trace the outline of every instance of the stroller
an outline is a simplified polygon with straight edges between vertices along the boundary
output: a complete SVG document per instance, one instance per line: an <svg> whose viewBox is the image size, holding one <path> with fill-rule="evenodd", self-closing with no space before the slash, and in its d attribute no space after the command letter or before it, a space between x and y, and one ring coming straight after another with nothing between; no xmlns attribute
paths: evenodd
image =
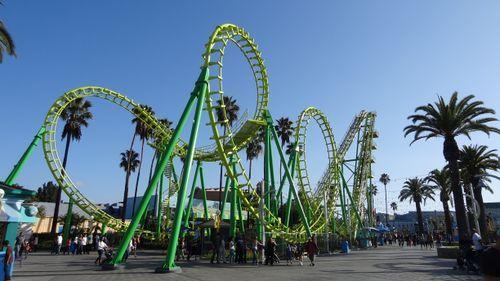
<svg viewBox="0 0 500 281"><path fill-rule="evenodd" d="M464 270L468 273L480 274L479 258L480 260L480 252L478 251L473 250L471 247L467 247L467 249L460 249L459 252L457 259L457 267L455 267L455 269Z"/></svg>
<svg viewBox="0 0 500 281"><path fill-rule="evenodd" d="M115 253L114 253L113 249L109 248L105 250L104 253L105 258L104 259L101 263L104 264L112 263L110 262L113 260L114 256Z"/></svg>

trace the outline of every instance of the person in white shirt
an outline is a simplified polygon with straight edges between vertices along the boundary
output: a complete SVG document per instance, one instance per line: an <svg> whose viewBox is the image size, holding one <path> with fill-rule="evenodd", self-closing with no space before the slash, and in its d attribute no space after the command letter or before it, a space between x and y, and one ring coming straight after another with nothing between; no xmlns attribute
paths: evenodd
<svg viewBox="0 0 500 281"><path fill-rule="evenodd" d="M483 250L483 246L481 242L481 236L480 236L475 228L473 228L473 232L472 239L474 248L476 251L480 251Z"/></svg>
<svg viewBox="0 0 500 281"><path fill-rule="evenodd" d="M95 260L95 264L100 265L101 265L102 260L102 256L104 252L108 247L106 243L104 241L100 240L97 245L97 249L98 255L97 259Z"/></svg>
<svg viewBox="0 0 500 281"><path fill-rule="evenodd" d="M59 234L57 237L57 241L56 250L55 254L58 255L59 255L59 254L61 250L63 239L62 234Z"/></svg>

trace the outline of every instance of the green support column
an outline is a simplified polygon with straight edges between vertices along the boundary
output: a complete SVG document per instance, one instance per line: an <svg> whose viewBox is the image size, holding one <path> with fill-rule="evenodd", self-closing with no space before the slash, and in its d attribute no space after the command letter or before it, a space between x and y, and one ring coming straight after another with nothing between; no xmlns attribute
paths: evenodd
<svg viewBox="0 0 500 281"><path fill-rule="evenodd" d="M357 209L356 208L352 203L353 202L352 197L349 190L347 189L346 188L346 192L348 196L351 203L350 205L351 207L351 211L354 213L360 227L363 227L363 224L360 216ZM342 181L343 181L346 186L347 184L343 174L341 174Z"/></svg>
<svg viewBox="0 0 500 281"><path fill-rule="evenodd" d="M183 128L188 119L192 107L196 99L201 96L203 100L207 87L208 69L204 68L201 73L199 78L187 104L176 127L161 159L159 159L159 164L155 170L153 177L144 194L138 209L125 233L115 257L111 263L113 267L119 263L121 263L126 250L138 226L140 219L145 212L150 199L159 180L163 175L165 169L175 148ZM178 222L176 220L177 232L175 238L177 239L182 217L182 211L178 211L175 213L180 213L181 217L177 218ZM197 110L199 106L201 111L200 99L198 99ZM182 206L184 202L184 197L181 203L176 206ZM196 140L197 131L195 132L195 138ZM197 129L199 126L199 121L196 127ZM174 244L178 244L176 240ZM192 161L192 157L189 161Z"/></svg>
<svg viewBox="0 0 500 281"><path fill-rule="evenodd" d="M164 175L162 175L162 177L160 179L160 186L157 200L158 200L157 218L156 233L156 237L159 238L161 234L162 218L162 203L164 184Z"/></svg>
<svg viewBox="0 0 500 281"><path fill-rule="evenodd" d="M240 232L240 234L244 234L245 232L244 222L243 217L242 207L241 200L241 199L238 195L237 199L237 203L238 219L238 224Z"/></svg>
<svg viewBox="0 0 500 281"><path fill-rule="evenodd" d="M72 217L73 201L70 197L69 200L67 212L64 223L63 230L63 241L67 241L67 240L69 237L69 233L70 233Z"/></svg>
<svg viewBox="0 0 500 281"><path fill-rule="evenodd" d="M230 186L229 188L230 179L227 175L226 178L224 189L223 199L221 209L221 221L223 220L223 216L225 211L225 208L229 191ZM231 162L233 160L230 160L230 164Z"/></svg>
<svg viewBox="0 0 500 281"><path fill-rule="evenodd" d="M202 192L203 201L204 213L204 220L207 221L209 220L208 208L207 203L207 197L205 184L204 179L203 167L200 163L200 172L199 170L200 176L200 181ZM208 228L206 229L208 236L210 236L210 229Z"/></svg>
<svg viewBox="0 0 500 281"><path fill-rule="evenodd" d="M200 126L201 116L208 88L208 68L204 67L197 82L196 92L197 98L198 96L196 110L190 136L187 154L185 159L184 170L182 175L181 184L178 193L176 213L175 213L170 242L168 246L166 259L162 267L157 269L157 272L166 272L180 270L174 263L175 257L182 220L183 206L184 206L186 194L186 189L192 164L193 160L198 132Z"/></svg>
<svg viewBox="0 0 500 281"><path fill-rule="evenodd" d="M230 216L230 229L229 233L230 237L234 238L236 234L236 215L237 193L236 188L237 188L235 180L231 179L231 195ZM235 164L233 162L232 168L234 172L235 170Z"/></svg>
<svg viewBox="0 0 500 281"><path fill-rule="evenodd" d="M38 131L34 138L26 150L16 164L13 169L9 174L6 179L5 182L6 185L12 185L16 179L20 171L21 171L27 160L30 156L40 140L45 132L45 128L43 125Z"/></svg>
<svg viewBox="0 0 500 281"><path fill-rule="evenodd" d="M270 194L271 202L270 202L272 213L276 216L277 216L278 212L277 204L278 205L275 187L274 167L272 149L270 149L269 152L269 176L270 182L269 187L270 185ZM268 141L271 143L271 140ZM270 148L272 147L270 144ZM282 164L285 165L285 163Z"/></svg>
<svg viewBox="0 0 500 281"><path fill-rule="evenodd" d="M187 207L186 208L184 214L184 224L183 224L185 228L189 228L189 221L193 204L195 191L196 191L196 184L198 176L200 169L200 162L198 161L196 167L191 190ZM183 232L181 236L183 237L185 236L185 232Z"/></svg>
<svg viewBox="0 0 500 281"><path fill-rule="evenodd" d="M287 227L289 226L291 210L292 202L291 200L292 196L291 187L290 185L289 190L287 197L287 201L286 205L287 207L285 217L285 224ZM296 155L297 155L295 151L294 151L291 156L292 159L291 164L292 165L291 167L292 177L294 177L295 169L297 162L296 164L297 159ZM286 178L286 174L285 177L283 178Z"/></svg>
<svg viewBox="0 0 500 281"><path fill-rule="evenodd" d="M265 206L269 209L271 209L270 182L270 157L269 157L271 146L270 139L269 126L266 126L265 133L265 137L264 158L264 188L266 192L264 194L263 198L265 198Z"/></svg>

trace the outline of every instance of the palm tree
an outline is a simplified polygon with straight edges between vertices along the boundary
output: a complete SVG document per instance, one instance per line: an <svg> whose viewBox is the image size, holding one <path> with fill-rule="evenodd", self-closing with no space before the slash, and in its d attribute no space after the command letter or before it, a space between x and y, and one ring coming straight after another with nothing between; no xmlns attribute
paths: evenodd
<svg viewBox="0 0 500 281"><path fill-rule="evenodd" d="M436 169L430 172L426 179L428 183L432 184L432 188L439 191L440 197L440 201L442 202L443 208L446 227L446 232L450 238L453 234L451 214L448 203L450 201L451 191L451 185L449 173L448 169L446 167L440 170Z"/></svg>
<svg viewBox="0 0 500 281"><path fill-rule="evenodd" d="M124 169L125 173L126 173L123 200L123 205L121 217L123 222L125 221L126 210L127 206L128 191L129 187L129 182L130 174L138 168L140 164L140 160L138 159L139 155L138 153L132 150L127 150L121 153L121 158L120 162L119 167Z"/></svg>
<svg viewBox="0 0 500 281"><path fill-rule="evenodd" d="M388 174L384 173L383 173L380 178L379 181L384 185L385 195L385 206L386 212L385 211L386 226L388 223L388 208L387 193L387 189L386 187L389 182L390 182L390 178Z"/></svg>
<svg viewBox="0 0 500 281"><path fill-rule="evenodd" d="M82 127L88 127L88 121L94 117L90 111L92 104L88 101L81 98L77 98L68 104L68 105L62 112L60 116L65 123L62 133L62 140L66 139L66 143L63 161L63 167L65 170L67 162L70 144L73 140L79 141L82 136ZM62 192L62 188L59 188L57 193L56 202L54 210L54 218L59 218L59 211ZM52 223L51 231L51 235L55 235L58 220L54 219ZM72 202L70 198L68 209L68 214L71 214L72 210Z"/></svg>
<svg viewBox="0 0 500 281"><path fill-rule="evenodd" d="M246 151L247 159L249 162L249 177L251 180L252 172L252 163L253 159L256 159L262 152L263 148L261 142L256 138L250 141L247 146Z"/></svg>
<svg viewBox="0 0 500 281"><path fill-rule="evenodd" d="M451 186L455 205L456 217L459 233L459 238L460 244L463 248L467 246L466 240L470 237L463 198L463 193L460 184L460 178L458 164L459 154L459 148L455 138L463 134L470 139L470 133L478 131L483 132L489 135L491 132L500 133L500 129L486 125L489 123L498 120L488 114L495 114L494 110L482 106L483 101L473 101L474 96L470 95L460 100L458 98L458 93L454 92L447 103L441 95L436 103L417 107L414 114L408 117L412 124L404 128L406 138L409 134L414 134L413 143L419 140L440 137L444 137L443 150L443 155L448 164L450 172Z"/></svg>
<svg viewBox="0 0 500 281"><path fill-rule="evenodd" d="M433 195L435 194L433 190L430 186L426 185L426 179L421 179L416 177L411 179L406 180L400 193L398 197L401 202L409 199L410 203L415 201L418 223L418 229L420 234L422 234L424 229L423 226L423 220L421 206L422 201L425 206L425 202L428 198L434 201Z"/></svg>
<svg viewBox="0 0 500 281"><path fill-rule="evenodd" d="M8 55L16 57L15 49L15 45L13 40L10 34L7 30L3 22L1 20L0 22L0 64L3 60L3 54L5 51ZM0 0L0 5L2 5L2 3Z"/></svg>
<svg viewBox="0 0 500 281"><path fill-rule="evenodd" d="M280 138L282 150L284 148L285 144L289 144L290 142L290 137L292 136L293 132L293 126L292 128L293 122L287 117L280 117L282 118L276 120L277 124L276 126L275 124L275 129L279 138ZM280 183L282 180L282 163L280 160Z"/></svg>
<svg viewBox="0 0 500 281"><path fill-rule="evenodd" d="M372 197L377 195L378 191L378 190L377 186L372 184L370 187L370 192L372 196Z"/></svg>
<svg viewBox="0 0 500 281"><path fill-rule="evenodd" d="M132 142L133 143L136 136L139 136L141 143L141 150L139 163L138 172L136 178L134 196L132 210L132 216L134 215L138 188L143 160L144 148L145 141L149 139L152 133L152 129L138 117L136 117L131 120L136 125ZM141 109L152 115L156 114L150 106L144 105L140 105ZM153 159L154 162L154 156ZM132 145L131 147L132 150Z"/></svg>
<svg viewBox="0 0 500 281"><path fill-rule="evenodd" d="M498 171L500 168L500 161L495 149L489 151L487 146L481 145L465 145L460 151L459 165L461 172L464 185L472 187L473 194L478 203L480 211L479 216L479 227L482 235L487 235L487 228L486 213L482 193L483 188L493 193L492 189L484 182L490 182L491 178L500 179L499 177L490 173L490 171ZM472 206L472 201L469 197L468 203Z"/></svg>
<svg viewBox="0 0 500 281"><path fill-rule="evenodd" d="M395 214L396 209L397 211L398 206L396 202L392 202L390 205L390 206L392 209Z"/></svg>
<svg viewBox="0 0 500 281"><path fill-rule="evenodd" d="M225 120L227 120L229 126L232 126L234 122L238 119L238 114L240 107L237 105L236 100L231 97L224 96L222 100L219 99L217 102L218 106L216 113L218 122L222 122ZM220 170L219 187L220 187L219 192L219 210L221 209L222 203L222 189L223 167L221 162ZM226 134L226 127L224 123L223 125L224 135Z"/></svg>

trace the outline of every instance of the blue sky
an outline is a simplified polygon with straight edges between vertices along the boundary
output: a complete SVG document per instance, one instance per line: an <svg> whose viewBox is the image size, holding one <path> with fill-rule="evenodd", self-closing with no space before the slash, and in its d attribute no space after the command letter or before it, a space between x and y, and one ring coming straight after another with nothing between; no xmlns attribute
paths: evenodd
<svg viewBox="0 0 500 281"><path fill-rule="evenodd" d="M177 121L198 74L204 44L217 24L232 22L245 28L256 40L265 60L271 84L270 109L275 118L287 116L294 120L306 106L316 106L325 112L332 124L338 143L355 113L363 109L377 111L376 125L380 135L374 170L377 177L383 172L389 173L394 180L388 185L389 202L394 201L406 177L426 175L431 169L443 167L442 140L433 140L409 146L410 140L403 138L402 130L408 123L406 118L416 106L435 100L438 94L449 97L453 91L475 95L493 109L500 110L500 16L500 1L483 1L481 5L467 1L210 1L142 1L19 1L7 1L0 9L0 16L11 32L17 45L18 59L6 58L0 69L1 98L0 127L2 133L0 171L6 176L38 129L49 107L56 98L72 88L88 85L97 85L113 89L154 108L158 116ZM68 171L83 193L98 203L121 200L124 174L118 167L119 153L128 148L133 130L129 114L103 101L93 100L95 118L84 132L83 140L71 146ZM251 114L256 100L250 72L241 55L234 49L229 49L225 61L224 78L226 93L235 97L243 110L248 109ZM34 153L18 181L29 188L35 188L52 179L40 149ZM314 183L326 164L325 150L318 129L312 126L308 141L309 168ZM478 143L498 149L499 137L474 134L472 141L460 137L459 144ZM215 187L218 183L218 172L215 164L205 164L207 184ZM486 201L500 201L499 183L492 183L497 193L485 196ZM202 128L199 144L208 144L209 128ZM414 209L408 203L400 203L399 213ZM255 178L261 177L262 164L254 165ZM439 202L425 205L426 210L441 209ZM381 194L375 201L380 210L384 204ZM148 166L152 154L148 149L144 165ZM147 175L149 169L145 166L142 174ZM140 194L145 188L143 179Z"/></svg>

